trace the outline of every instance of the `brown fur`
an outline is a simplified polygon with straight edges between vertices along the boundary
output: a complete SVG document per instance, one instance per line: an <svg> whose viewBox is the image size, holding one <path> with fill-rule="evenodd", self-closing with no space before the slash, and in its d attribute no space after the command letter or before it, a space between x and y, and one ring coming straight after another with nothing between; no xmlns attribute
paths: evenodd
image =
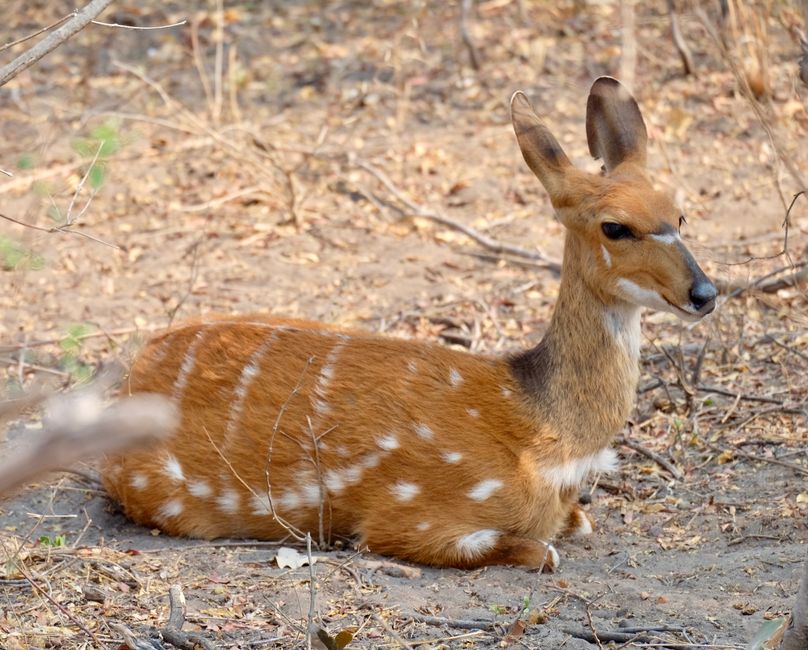
<svg viewBox="0 0 808 650"><path fill-rule="evenodd" d="M182 325L151 339L131 369L127 391L171 394L181 407L182 421L174 438L160 447L107 458L102 469L105 486L133 520L175 535L280 539L290 531L357 537L373 551L428 564L469 568L491 564L515 564L552 570L556 553L546 542L560 532L584 531L588 517L577 504L577 491L591 461L595 466L630 411L638 378L639 310L615 290L615 279L628 278L677 302L694 278L685 249L656 241L650 234L668 232L676 217L669 199L651 189L642 169L632 162L615 170L616 176L596 177L576 171L522 96L515 96L514 122L519 142L550 194L568 233L558 302L546 336L535 349L504 359L474 355L428 343L399 340L358 332L344 332L316 323L249 316ZM640 237L634 242L605 241L599 225L608 214L630 223Z"/></svg>

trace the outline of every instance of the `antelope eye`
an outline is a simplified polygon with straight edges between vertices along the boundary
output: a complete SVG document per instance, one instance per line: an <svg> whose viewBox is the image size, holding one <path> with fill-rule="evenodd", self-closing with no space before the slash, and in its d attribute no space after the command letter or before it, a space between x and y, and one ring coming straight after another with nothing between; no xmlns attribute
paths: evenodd
<svg viewBox="0 0 808 650"><path fill-rule="evenodd" d="M634 238L632 231L625 225L613 222L604 222L602 225L602 231L607 238L612 240L627 239Z"/></svg>

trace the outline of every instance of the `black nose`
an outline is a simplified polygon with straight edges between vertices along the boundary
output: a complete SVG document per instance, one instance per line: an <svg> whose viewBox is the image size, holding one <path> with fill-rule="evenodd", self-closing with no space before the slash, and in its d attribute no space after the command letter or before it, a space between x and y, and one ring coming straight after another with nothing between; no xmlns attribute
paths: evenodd
<svg viewBox="0 0 808 650"><path fill-rule="evenodd" d="M708 280L704 279L698 281L691 286L689 293L690 300L695 309L700 311L710 303L714 301L717 295L717 290L714 284Z"/></svg>

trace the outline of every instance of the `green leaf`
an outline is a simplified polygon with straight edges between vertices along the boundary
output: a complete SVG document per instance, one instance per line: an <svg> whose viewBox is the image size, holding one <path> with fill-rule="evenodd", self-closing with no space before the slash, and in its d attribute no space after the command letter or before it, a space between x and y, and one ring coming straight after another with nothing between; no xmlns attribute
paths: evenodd
<svg viewBox="0 0 808 650"><path fill-rule="evenodd" d="M31 169L35 166L36 162L34 156L31 154L26 153L26 154L21 155L16 164L18 169L24 170Z"/></svg>
<svg viewBox="0 0 808 650"><path fill-rule="evenodd" d="M95 156L95 153L98 148L98 144L93 142L90 138L76 138L71 144L72 148L81 156L87 158L91 158Z"/></svg>
<svg viewBox="0 0 808 650"><path fill-rule="evenodd" d="M44 266L44 259L40 256L26 248L14 240L4 236L0 235L0 267L6 270L41 270Z"/></svg>
<svg viewBox="0 0 808 650"><path fill-rule="evenodd" d="M104 181L105 173L104 166L99 163L95 163L90 169L88 175L88 179L91 186L95 189L100 188Z"/></svg>
<svg viewBox="0 0 808 650"><path fill-rule="evenodd" d="M46 212L47 216L53 221L58 224L64 224L65 220L58 206L54 204L49 206Z"/></svg>
<svg viewBox="0 0 808 650"><path fill-rule="evenodd" d="M774 650L778 645L788 623L788 617L781 617L763 622L760 628L747 647L747 650Z"/></svg>

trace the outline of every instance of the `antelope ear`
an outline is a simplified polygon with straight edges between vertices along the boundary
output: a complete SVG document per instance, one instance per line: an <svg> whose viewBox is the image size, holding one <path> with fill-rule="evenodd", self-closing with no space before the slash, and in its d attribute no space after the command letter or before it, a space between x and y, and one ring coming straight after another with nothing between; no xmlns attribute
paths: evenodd
<svg viewBox="0 0 808 650"><path fill-rule="evenodd" d="M555 138L534 111L523 91L518 91L513 94L510 102L512 122L520 149L528 166L538 178L546 189L554 203L561 193L566 174L573 166Z"/></svg>
<svg viewBox="0 0 808 650"><path fill-rule="evenodd" d="M602 76L594 82L587 101L586 130L590 153L594 158L603 160L607 173L626 161L645 167L647 146L647 131L638 104L625 87L612 77Z"/></svg>

